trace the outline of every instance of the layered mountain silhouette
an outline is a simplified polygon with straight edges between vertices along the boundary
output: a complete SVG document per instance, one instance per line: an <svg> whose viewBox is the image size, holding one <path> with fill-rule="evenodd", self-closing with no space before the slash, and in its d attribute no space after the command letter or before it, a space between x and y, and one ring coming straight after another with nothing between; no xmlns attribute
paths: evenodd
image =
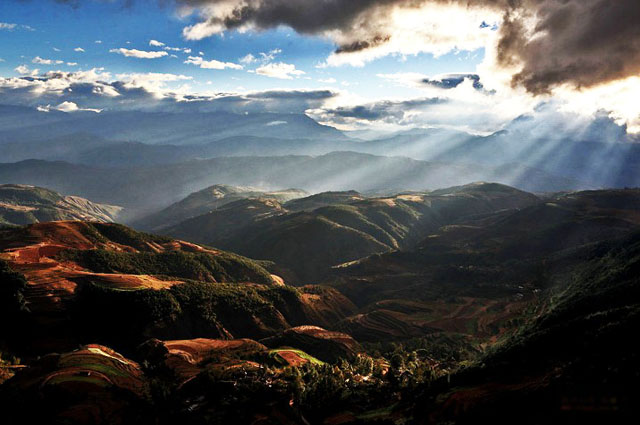
<svg viewBox="0 0 640 425"><path fill-rule="evenodd" d="M235 186L251 186L267 191L296 188L313 193L332 191L355 190L368 193L396 193L402 191L422 191L464 184L473 181L493 181L508 183L512 180L511 175L519 174L517 188L537 192L545 192L578 189L589 186L575 180L563 179L545 172L516 165L501 169L445 163L420 161L399 157L385 157L349 152L336 152L320 156L243 157L223 157L205 160L197 160L159 166L120 168L91 166L49 161L31 160L14 163L0 164L0 182L28 184L44 186L62 193L78 195L98 202L124 206L128 214L122 221L133 220L157 211L179 201L190 194L221 182Z"/></svg>

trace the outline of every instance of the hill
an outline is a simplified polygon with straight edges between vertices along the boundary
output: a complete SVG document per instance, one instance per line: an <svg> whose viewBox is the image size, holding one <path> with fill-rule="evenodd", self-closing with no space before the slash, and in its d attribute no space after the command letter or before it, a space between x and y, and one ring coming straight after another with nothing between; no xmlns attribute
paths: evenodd
<svg viewBox="0 0 640 425"><path fill-rule="evenodd" d="M76 423L90 423L97 413L102 418L138 417L141 423L197 423L203 419L219 423L291 423L329 424L518 422L619 423L634 419L636 410L631 389L638 377L637 354L628 338L639 325L638 260L640 256L640 189L570 192L537 196L491 182L372 198L352 194L330 194L337 204L316 206L318 197L299 202L307 209L291 213L275 199L245 198L189 220L214 220L224 238L249 245L261 240L275 253L286 252L301 263L326 256L307 257L306 246L326 235L335 252L349 251L330 242L343 240L328 226L314 236L308 225L321 220L378 241L397 242L395 248L328 269L324 285L292 287L273 273L286 267L175 239L137 232L121 225L79 222L42 223L0 231L0 369L0 380L16 374L0 385L0 407L9 419L18 411L22 420L64 419Z"/></svg>
<svg viewBox="0 0 640 425"><path fill-rule="evenodd" d="M239 200L250 198L272 199L282 203L306 196L306 192L295 189L268 192L249 187L240 187L225 185L214 185L191 194L182 200L173 204L157 213L138 219L132 226L142 229L156 232L164 228L203 214Z"/></svg>
<svg viewBox="0 0 640 425"><path fill-rule="evenodd" d="M366 198L353 191L324 193L294 200L282 205L265 200L252 200L233 203L163 230L166 234L235 251L251 257L271 260L287 270L281 272L292 282L320 282L329 274L332 266L356 260L373 254L408 248L442 226L468 216L527 206L537 202L536 196L502 185L484 183L430 193L412 193L380 198ZM290 208L301 211L289 213Z"/></svg>
<svg viewBox="0 0 640 425"><path fill-rule="evenodd" d="M34 186L6 184L0 186L0 224L19 225L41 222L67 220L79 220L105 222L112 222L117 220L122 210L122 207L94 203L86 199L74 196L63 196L51 190Z"/></svg>
<svg viewBox="0 0 640 425"><path fill-rule="evenodd" d="M6 307L17 316L5 318L5 325L19 319L22 329L13 345L31 354L72 348L76 344L89 340L126 350L150 337L182 339L198 336L223 337L266 337L294 325L315 324L326 326L352 312L352 305L333 290L318 291L312 288L295 289L285 286L281 279L265 270L271 265L253 261L237 255L176 240L139 233L121 225L78 222L54 222L0 231L0 254L5 268L22 276L3 298L3 303L15 299L24 300L25 308ZM327 306L343 306L325 314ZM308 290L317 295L314 299L304 296ZM20 343L25 337L32 341L27 345Z"/></svg>
<svg viewBox="0 0 640 425"><path fill-rule="evenodd" d="M480 339L499 335L519 320L528 307L545 291L563 287L569 277L584 265L586 252L597 243L629 234L640 227L640 217L637 213L640 190L631 189L580 192L558 195L521 208L467 217L440 228L412 249L373 256L334 269L333 285L360 307L360 314L343 320L337 327L360 340L378 341L389 338L407 339L430 332L461 334Z"/></svg>
<svg viewBox="0 0 640 425"><path fill-rule="evenodd" d="M451 388L442 381L433 392L427 389L416 404L416 418L431 418L418 423L445 422L452 420L458 423L476 422L509 423L525 416L528 423L550 422L563 423L627 423L637 416L638 408L630 391L638 377L638 354L626 341L627 337L640 323L640 296L638 274L640 247L640 235L634 233L619 239L594 245L584 253L582 264L570 278L565 287L554 292L542 302L541 312L514 335L493 348L474 366L463 370L450 378Z"/></svg>

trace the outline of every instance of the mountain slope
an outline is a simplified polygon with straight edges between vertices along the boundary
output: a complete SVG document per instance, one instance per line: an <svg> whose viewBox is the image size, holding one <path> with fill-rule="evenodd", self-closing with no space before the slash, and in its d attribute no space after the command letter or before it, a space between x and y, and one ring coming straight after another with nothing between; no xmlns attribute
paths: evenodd
<svg viewBox="0 0 640 425"><path fill-rule="evenodd" d="M80 220L104 222L114 222L122 211L121 207L94 203L86 199L74 196L63 196L50 190L33 186L7 184L9 185L0 185L0 224L22 225L40 222L66 220Z"/></svg>
<svg viewBox="0 0 640 425"><path fill-rule="evenodd" d="M568 277L583 265L585 254L593 244L626 235L640 228L640 216L637 211L640 191L632 189L581 192L557 195L526 207L467 217L437 230L412 249L369 257L333 270L333 285L360 307L360 313L341 322L337 327L360 340L374 341L390 338L405 339L434 332L464 334L471 338L491 338L499 335L519 321L527 306L536 301L542 292L564 286Z"/></svg>
<svg viewBox="0 0 640 425"><path fill-rule="evenodd" d="M237 187L226 185L215 185L191 194L182 200L173 204L159 212L142 218L133 223L134 227L152 231L158 231L166 227L176 224L193 217L201 215L235 201L250 198L272 199L283 203L293 199L305 196L306 192L295 189L267 192L248 187Z"/></svg>
<svg viewBox="0 0 640 425"><path fill-rule="evenodd" d="M292 282L305 283L322 281L330 272L331 267L374 254L412 246L430 233L463 217L506 209L528 206L538 201L534 195L501 185L483 183L432 193L412 193L380 198L365 198L353 191L324 193L288 202L284 205L260 199L236 202L162 230L168 235L224 248L252 257L271 260L287 270L282 272ZM289 212L287 207L307 211Z"/></svg>
<svg viewBox="0 0 640 425"><path fill-rule="evenodd" d="M122 350L140 343L149 337L181 339L202 336L228 338L232 336L262 338L296 325L314 324L327 326L353 312L353 305L330 288L320 292L314 288L295 289L285 286L282 280L265 269L271 265L254 261L237 255L184 242L137 232L121 225L79 222L37 223L28 227L0 230L0 259L6 266L24 277L25 285L15 284L2 300L24 300L26 308L7 308L16 314L2 323L2 327L19 319L22 331L9 346L15 345L30 355L71 348L76 344L88 341L101 342Z"/></svg>
<svg viewBox="0 0 640 425"><path fill-rule="evenodd" d="M628 337L640 324L640 281L638 277L640 253L640 236L636 233L622 239L593 246L585 255L583 264L563 289L558 291L544 303L543 313L485 356L479 364L452 377L453 388L436 387L440 396L429 390L417 404L416 417L427 418L418 423L469 423L473 422L510 423L524 419L524 423L631 423L638 414L633 388L640 374L637 364L639 355L628 341Z"/></svg>

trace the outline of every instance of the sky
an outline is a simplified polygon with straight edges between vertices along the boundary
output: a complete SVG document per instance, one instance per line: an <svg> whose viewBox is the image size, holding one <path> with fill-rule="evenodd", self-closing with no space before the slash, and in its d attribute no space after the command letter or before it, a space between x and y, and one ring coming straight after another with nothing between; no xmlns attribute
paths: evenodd
<svg viewBox="0 0 640 425"><path fill-rule="evenodd" d="M271 111L305 113L322 122L344 129L372 128L394 130L410 127L449 127L480 134L498 131L520 115L536 113L544 104L575 122L605 115L632 133L640 132L640 6L637 0L551 0L510 2L506 0L136 0L3 0L0 4L0 103L36 107L43 111L57 109L71 113L83 110L99 112L122 109L218 110L227 108L235 112Z"/></svg>

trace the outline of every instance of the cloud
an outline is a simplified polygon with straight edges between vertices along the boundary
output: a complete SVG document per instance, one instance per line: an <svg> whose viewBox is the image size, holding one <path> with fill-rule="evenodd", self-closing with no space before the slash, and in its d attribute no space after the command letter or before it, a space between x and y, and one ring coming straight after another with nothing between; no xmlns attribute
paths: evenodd
<svg viewBox="0 0 640 425"><path fill-rule="evenodd" d="M462 83L467 79L473 81L473 87L478 90L483 90L484 88L480 80L480 76L476 74L446 74L433 79L428 78L424 78L421 82L426 85L447 90L448 89L452 89L456 87Z"/></svg>
<svg viewBox="0 0 640 425"><path fill-rule="evenodd" d="M95 40L95 42L93 43L98 44L102 44L102 41L100 40Z"/></svg>
<svg viewBox="0 0 640 425"><path fill-rule="evenodd" d="M286 0L203 0L199 1L181 0L183 4L195 9L204 18L201 22L184 28L183 35L188 39L199 39L230 30L261 30L286 25L302 34L319 35L332 39L337 45L336 52L328 60L328 65L338 65L346 63L360 65L373 59L393 53L412 54L428 52L440 55L454 49L476 49L484 46L492 30L478 28L482 21L498 21L501 12L487 7L468 7L468 4L497 3L502 0L485 1L420 0L327 0L320 2L313 0L299 0L294 2Z"/></svg>
<svg viewBox="0 0 640 425"><path fill-rule="evenodd" d="M155 40L153 40L153 39L149 41L149 45L155 47L161 47L165 46L165 43Z"/></svg>
<svg viewBox="0 0 640 425"><path fill-rule="evenodd" d="M204 20L183 30L186 39L199 39L234 29L267 29L285 25L302 34L325 35L337 43L336 51L328 60L328 65L359 64L392 53L410 54L429 52L438 55L454 50L470 50L486 47L497 40L496 51L498 63L505 67L515 66L511 84L521 85L534 94L547 92L552 88L565 83L580 88L637 75L640 70L640 2L632 0L474 0L327 0L320 2L316 0L178 0L183 4L197 10Z"/></svg>
<svg viewBox="0 0 640 425"><path fill-rule="evenodd" d="M81 109L74 103L73 102L65 101L55 107L54 109L64 112L74 112L82 110L86 111L90 109ZM93 111L99 112L99 110L90 110Z"/></svg>
<svg viewBox="0 0 640 425"><path fill-rule="evenodd" d="M240 59L240 63L250 64L259 62L266 63L270 62L274 60L276 56L283 52L278 47L267 52L262 52L258 53L258 57L257 57L250 53Z"/></svg>
<svg viewBox="0 0 640 425"><path fill-rule="evenodd" d="M143 51L135 49L117 48L119 49L112 49L108 51L112 53L117 53L127 57L130 57L146 59L151 59L160 58L168 55L167 51Z"/></svg>
<svg viewBox="0 0 640 425"><path fill-rule="evenodd" d="M80 47L77 47L73 50L76 52L85 52L85 50L84 49Z"/></svg>
<svg viewBox="0 0 640 425"><path fill-rule="evenodd" d="M28 31L34 31L36 30L32 27L28 25L21 25L14 23L12 23L0 22L0 31L13 31L17 29L20 29Z"/></svg>
<svg viewBox="0 0 640 425"><path fill-rule="evenodd" d="M269 127L273 126L284 125L288 123L287 121L279 120L275 121L272 121L267 123L266 126L270 126Z"/></svg>
<svg viewBox="0 0 640 425"><path fill-rule="evenodd" d="M377 77L408 87L423 88L431 88L445 90L454 89L467 80L471 81L474 88L478 90L484 90L484 85L480 82L481 78L478 74L472 73L458 73L444 74L433 76L428 76L423 74L411 72L405 73L377 74Z"/></svg>
<svg viewBox="0 0 640 425"><path fill-rule="evenodd" d="M81 110L127 111L132 110L187 112L208 112L223 111L239 113L256 112L302 113L307 110L319 108L329 100L336 98L340 94L329 90L275 90L240 93L213 93L193 94L188 87L176 86L190 81L192 77L176 74L152 73L136 73L112 75L99 67L91 70L74 72L50 71L40 76L31 71L24 77L0 78L0 104L53 108L48 105L60 105L66 102L72 102Z"/></svg>
<svg viewBox="0 0 640 425"><path fill-rule="evenodd" d="M531 93L545 93L562 84L568 84L577 88L588 87L636 75L640 72L640 2L633 0L620 0L613 2L606 0L579 0L555 1L547 0L537 3L530 0L522 7L506 11L500 31L502 36L498 48L498 58L501 64L508 65L517 64L521 68L513 75L512 84L524 86Z"/></svg>
<svg viewBox="0 0 640 425"><path fill-rule="evenodd" d="M22 75L29 75L34 76L38 75L39 71L38 69L34 69L32 70L27 66L23 64L18 66L14 69L17 72Z"/></svg>
<svg viewBox="0 0 640 425"><path fill-rule="evenodd" d="M79 64L76 62L67 62L66 65L69 66L76 66Z"/></svg>
<svg viewBox="0 0 640 425"><path fill-rule="evenodd" d="M332 109L328 109L313 111L314 114L321 117L320 120L334 122L342 124L380 121L400 125L406 124L414 116L419 112L431 109L435 105L447 103L447 99L433 98L419 98L415 99L399 101L383 100L362 105L348 106L342 106Z"/></svg>
<svg viewBox="0 0 640 425"><path fill-rule="evenodd" d="M329 78L325 79L319 79L318 81L322 83L333 84L337 82L338 81L334 78Z"/></svg>
<svg viewBox="0 0 640 425"><path fill-rule="evenodd" d="M151 93L155 93L159 94L166 90L166 83L169 83L194 80L192 77L180 74L164 73L125 73L121 74L117 74L116 78L119 83L124 83L122 87L129 88L143 88Z"/></svg>
<svg viewBox="0 0 640 425"><path fill-rule="evenodd" d="M461 130L476 134L489 134L502 129L506 123L521 115L533 110L540 101L529 95L510 92L492 92L477 89L474 79L466 78L453 87L443 86L439 84L425 84L423 80L440 81L440 77L430 77L417 73L378 74L391 83L411 88L416 92L415 97L408 99L393 99L383 98L371 101L343 96L343 101L309 112L314 117L323 123L347 129L373 127L384 127L391 130L400 130L402 126L441 127Z"/></svg>
<svg viewBox="0 0 640 425"><path fill-rule="evenodd" d="M167 51L180 52L182 52L186 54L191 54L192 52L193 51L189 48L172 47L168 46L164 46L163 49Z"/></svg>
<svg viewBox="0 0 640 425"><path fill-rule="evenodd" d="M33 63L38 64L47 65L60 64L65 63L61 60L43 59L42 57L36 56L32 61Z"/></svg>
<svg viewBox="0 0 640 425"><path fill-rule="evenodd" d="M278 63L269 63L260 67L255 70L256 74L257 74L273 78L284 79L293 79L293 77L305 74L305 72L300 70L296 69L295 65L280 62Z"/></svg>
<svg viewBox="0 0 640 425"><path fill-rule="evenodd" d="M183 36L188 39L199 39L232 30L261 30L287 26L302 34L326 37L335 43L336 49L321 66L364 65L373 60L390 55L413 55L427 52L437 57L450 52L484 50L485 57L477 72L485 89L500 91L520 99L525 92L542 100L557 97L585 115L593 114L593 109L606 109L618 123L625 123L634 131L640 131L640 105L637 101L639 90L637 78L640 73L640 2L635 0L328 0L178 0L184 7L183 12L198 14L200 21L183 29ZM592 99L594 104L581 103L575 99Z"/></svg>
<svg viewBox="0 0 640 425"><path fill-rule="evenodd" d="M282 51L282 50L278 48L275 48L266 53L264 52L259 53L260 57L263 62L269 62L274 60L276 56L283 52Z"/></svg>
<svg viewBox="0 0 640 425"><path fill-rule="evenodd" d="M224 62L213 60L206 61L202 57L198 56L189 56L187 60L183 63L188 64L192 64L204 69L213 69L218 70L231 69L240 70L244 67L241 65L229 62Z"/></svg>
<svg viewBox="0 0 640 425"><path fill-rule="evenodd" d="M240 62L248 65L253 63L258 62L258 59L253 55L250 53L239 59Z"/></svg>

